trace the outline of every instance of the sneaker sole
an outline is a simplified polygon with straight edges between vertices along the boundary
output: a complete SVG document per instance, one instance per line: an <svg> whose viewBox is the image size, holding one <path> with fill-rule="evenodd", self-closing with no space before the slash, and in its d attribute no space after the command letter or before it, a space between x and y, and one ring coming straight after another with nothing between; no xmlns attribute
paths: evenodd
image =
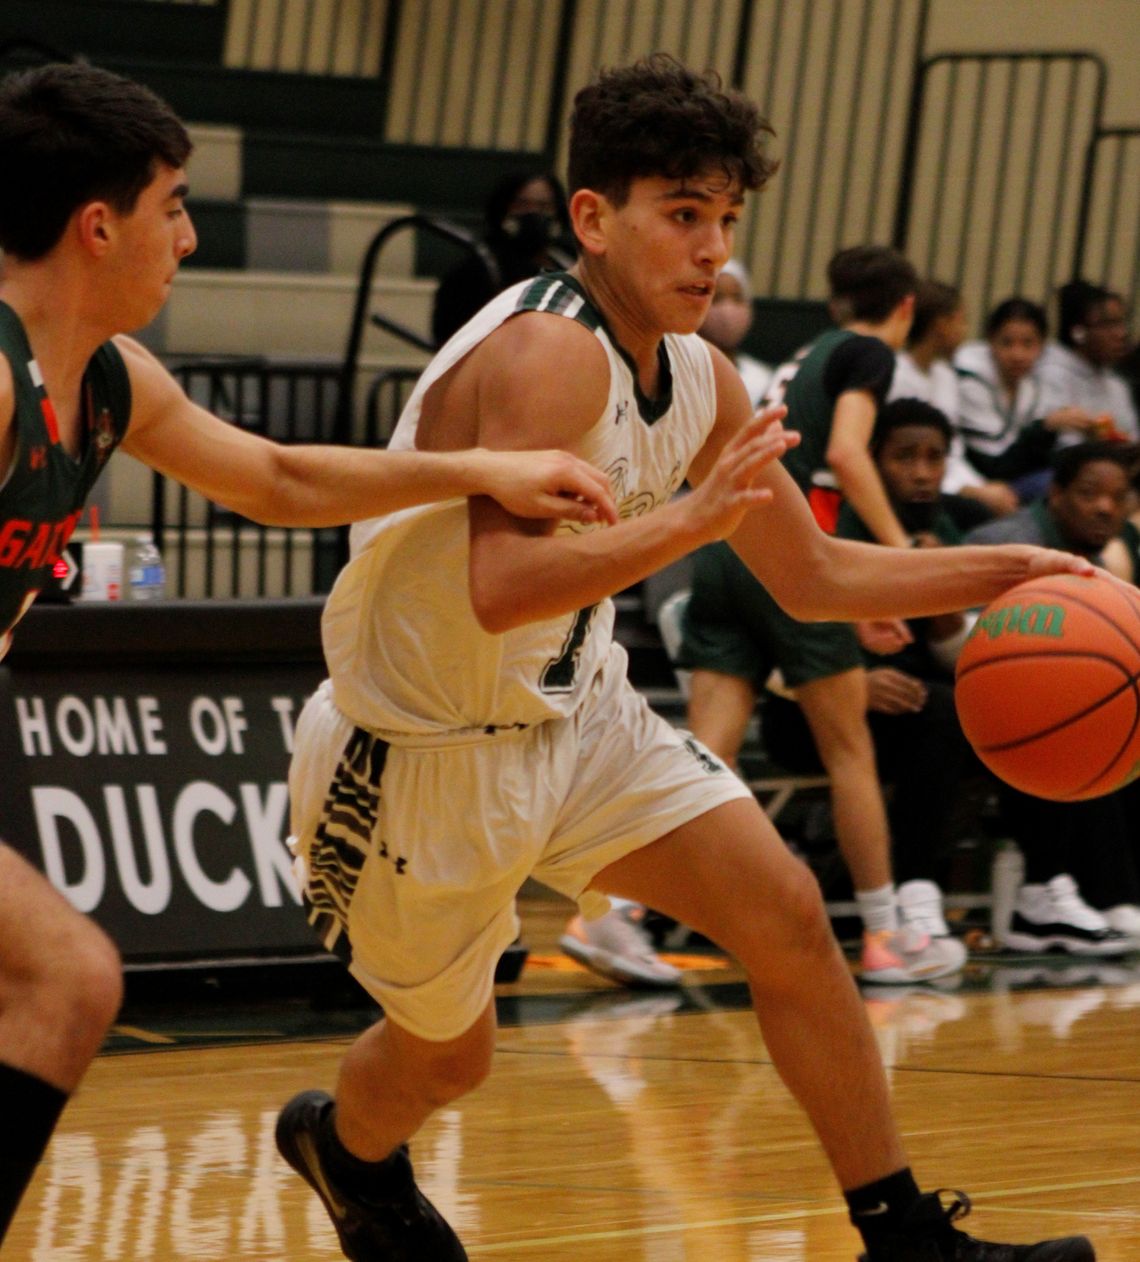
<svg viewBox="0 0 1140 1262"><path fill-rule="evenodd" d="M610 979L632 987L674 988L681 984L681 974L677 971L675 976L663 977L646 972L640 972L623 965L614 963L614 958L608 953L589 946L571 935L564 935L559 942L560 949L568 956L592 971Z"/></svg>
<svg viewBox="0 0 1140 1262"><path fill-rule="evenodd" d="M937 963L921 968L903 966L873 970L864 970L859 974L860 981L872 984L899 985L928 982L954 975L962 971L963 964L949 962L939 964Z"/></svg>
<svg viewBox="0 0 1140 1262"><path fill-rule="evenodd" d="M1120 956L1134 949L1133 944L1127 940L1123 942L1096 943L1063 935L1052 935L1038 936L1008 931L1000 936L1002 944L1010 949L1032 953L1037 952L1060 951L1070 954L1101 957Z"/></svg>
<svg viewBox="0 0 1140 1262"><path fill-rule="evenodd" d="M899 986L914 985L935 981L962 971L957 967L938 967L929 971L918 973L904 969L885 969L860 972L859 981L866 984Z"/></svg>

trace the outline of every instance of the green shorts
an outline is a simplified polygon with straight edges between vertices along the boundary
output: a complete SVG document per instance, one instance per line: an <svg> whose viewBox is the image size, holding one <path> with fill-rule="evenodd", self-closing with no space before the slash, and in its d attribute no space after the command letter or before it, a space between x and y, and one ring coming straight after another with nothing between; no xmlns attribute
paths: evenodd
<svg viewBox="0 0 1140 1262"><path fill-rule="evenodd" d="M682 621L683 639L680 664L690 669L704 669L748 680L759 691L774 668L779 667L786 685L792 688L864 665L854 628L845 622L798 622L783 610L726 543L716 543L700 549L694 556L693 590Z"/></svg>

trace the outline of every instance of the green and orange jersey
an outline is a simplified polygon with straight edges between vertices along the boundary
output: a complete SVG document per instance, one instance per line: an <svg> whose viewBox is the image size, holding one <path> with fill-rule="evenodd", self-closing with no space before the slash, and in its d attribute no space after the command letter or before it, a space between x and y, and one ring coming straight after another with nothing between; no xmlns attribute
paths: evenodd
<svg viewBox="0 0 1140 1262"><path fill-rule="evenodd" d="M20 318L9 306L0 301L0 353L8 360L14 384L16 445L10 468L0 472L0 657L7 650L12 628L49 580L80 518L86 499L109 456L125 435L130 416L130 385L126 367L118 350L109 342L99 348L90 361L83 379L83 426L80 452L73 458L61 444L55 412Z"/></svg>

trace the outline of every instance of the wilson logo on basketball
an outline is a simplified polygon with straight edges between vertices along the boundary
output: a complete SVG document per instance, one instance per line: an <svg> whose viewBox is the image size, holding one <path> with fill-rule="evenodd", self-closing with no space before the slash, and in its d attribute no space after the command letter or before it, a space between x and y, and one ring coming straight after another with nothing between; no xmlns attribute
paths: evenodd
<svg viewBox="0 0 1140 1262"><path fill-rule="evenodd" d="M991 640L1003 635L1062 637L1065 610L1062 606L1036 603L1024 606L1013 605L986 612L979 617L970 633L970 639L984 632Z"/></svg>

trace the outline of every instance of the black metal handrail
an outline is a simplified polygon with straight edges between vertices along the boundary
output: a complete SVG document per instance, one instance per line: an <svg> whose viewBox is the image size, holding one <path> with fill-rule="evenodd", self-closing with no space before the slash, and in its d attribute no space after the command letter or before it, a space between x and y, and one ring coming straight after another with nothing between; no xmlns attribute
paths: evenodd
<svg viewBox="0 0 1140 1262"><path fill-rule="evenodd" d="M1012 202L1019 246L1011 280L1014 290L1023 290L1032 227L1043 220L1034 217L1042 195L1049 201L1051 221L1043 226L1050 239L1041 256L1051 261L1044 289L1070 277L1051 262L1063 254L1061 243L1071 231L1075 245L1071 267L1078 270L1082 237L1087 227L1096 137L1102 128L1108 69L1101 55L1090 50L1049 50L1008 51L946 51L923 59L917 67L911 96L892 239L895 246L915 256L916 243L912 239L912 216L919 201L917 187L930 76L937 67L948 67L947 106L938 124L939 135L925 138L939 149L929 168L937 173L937 184L927 199L934 208L925 268L930 271L938 242L944 240L943 218L950 149L962 127L968 127L966 150L972 169L957 223L956 281L961 282L970 241L986 240L987 250L983 263L984 301L991 301L998 260L997 253L1002 214ZM1010 160L1017 90L1036 85L1033 137L1020 184ZM1049 132L1049 89L1059 83L1063 90L1055 168L1044 169L1043 137ZM984 208L975 206L976 187L981 179L976 162L987 145L996 148L995 187ZM1076 213L1067 219L1065 191L1074 187L1069 170L1079 168ZM965 67L977 70L972 97L961 86ZM1058 66L1069 68L1067 86L1049 75ZM993 83L1004 83L1004 98L992 105ZM1021 74L1026 66L1038 70L1036 81ZM1007 71L1003 80L995 79L994 69ZM979 224L978 217L988 216L987 224Z"/></svg>
<svg viewBox="0 0 1140 1262"><path fill-rule="evenodd" d="M498 265L487 246L467 230L443 218L421 214L409 214L392 220L377 232L369 243L362 260L344 358L341 366L337 413L334 429L334 441L346 443L351 441L356 376L366 324L370 322L422 351L435 351L435 343L414 330L380 313L369 313L372 287L380 255L387 244L398 234L413 229L418 229L450 242L483 261L491 277L498 276Z"/></svg>
<svg viewBox="0 0 1140 1262"><path fill-rule="evenodd" d="M405 368L391 368L378 373L370 384L365 401L365 413L364 444L369 447L382 447L387 445L395 424L410 392L421 374L419 369ZM388 407L382 413L382 403L388 395Z"/></svg>
<svg viewBox="0 0 1140 1262"><path fill-rule="evenodd" d="M156 471L152 477L151 531L168 564L170 595L226 597L305 594L327 592L347 552L345 529L267 528L200 497ZM286 443L328 442L335 415L339 370L337 364L261 357L211 356L173 360L169 368L189 397L223 419L243 429ZM190 557L197 545L202 550L203 582L190 585ZM310 563L302 566L298 547L308 550ZM281 570L277 581L271 581L271 564ZM252 573L252 581L243 576L243 559Z"/></svg>

